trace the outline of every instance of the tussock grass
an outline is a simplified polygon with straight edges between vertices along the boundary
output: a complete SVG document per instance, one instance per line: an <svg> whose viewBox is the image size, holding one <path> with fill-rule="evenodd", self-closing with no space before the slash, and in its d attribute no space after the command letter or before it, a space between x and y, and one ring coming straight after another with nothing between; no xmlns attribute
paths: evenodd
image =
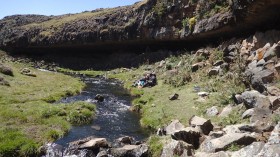
<svg viewBox="0 0 280 157"><path fill-rule="evenodd" d="M74 78L60 73L48 72L43 72L29 67L29 65L21 63L16 63L5 61L4 65L11 67L14 73L14 77L0 74L6 80L10 83L10 86L0 86L0 149L0 156L34 156L38 155L38 149L40 145L48 141L53 141L61 137L70 130L71 125L76 125L88 123L94 118L95 108L94 104L91 104L83 102L77 102L69 104L52 104L49 102L55 102L63 97L73 95L79 93L85 85L78 78ZM36 73L37 77L31 77L23 75L19 73L21 69L27 67Z"/></svg>

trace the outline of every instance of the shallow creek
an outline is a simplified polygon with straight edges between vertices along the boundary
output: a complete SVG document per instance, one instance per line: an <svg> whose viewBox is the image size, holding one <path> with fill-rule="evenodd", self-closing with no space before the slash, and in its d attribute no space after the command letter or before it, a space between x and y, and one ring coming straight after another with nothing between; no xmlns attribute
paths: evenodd
<svg viewBox="0 0 280 157"><path fill-rule="evenodd" d="M132 98L119 82L115 80L111 80L100 78L95 78L83 77L82 80L86 83L86 87L81 94L74 96L68 97L61 100L61 102L66 103L77 101L83 101L90 102L96 104L97 110L95 119L91 123L87 125L77 126L73 126L69 133L62 138L54 142L65 147L71 142L77 140L91 136L105 138L111 142L120 137L125 136L130 136L138 140L142 140L146 137L141 128L139 122L140 116L130 111L129 108L131 106L131 102ZM100 94L104 96L104 102L97 103L94 99L96 94Z"/></svg>

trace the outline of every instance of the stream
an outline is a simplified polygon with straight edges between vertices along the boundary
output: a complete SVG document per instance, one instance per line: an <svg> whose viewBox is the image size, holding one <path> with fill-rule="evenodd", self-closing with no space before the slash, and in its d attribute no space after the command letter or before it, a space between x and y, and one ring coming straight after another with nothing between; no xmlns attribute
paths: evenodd
<svg viewBox="0 0 280 157"><path fill-rule="evenodd" d="M129 108L131 105L132 98L131 97L126 90L122 87L121 83L115 80L110 80L102 78L96 78L82 77L81 79L86 83L86 87L81 94L74 96L68 97L61 100L60 102L67 103L78 101L83 101L95 103L97 108L96 117L90 124L78 126L73 126L68 134L63 137L55 142L56 143L63 146L63 147L67 147L69 143L77 140L91 136L105 138L111 142L120 137L125 136L129 136L134 138L135 140L140 141L146 138L145 134L141 129L139 122L140 118L138 114L130 111ZM97 103L94 99L96 94L100 94L104 96L104 102Z"/></svg>

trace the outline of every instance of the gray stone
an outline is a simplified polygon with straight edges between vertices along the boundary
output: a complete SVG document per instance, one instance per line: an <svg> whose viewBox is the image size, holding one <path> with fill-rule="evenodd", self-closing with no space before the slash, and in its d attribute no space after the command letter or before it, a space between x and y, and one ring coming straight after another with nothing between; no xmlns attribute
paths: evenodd
<svg viewBox="0 0 280 157"><path fill-rule="evenodd" d="M207 120L203 118L196 116L194 116L190 118L189 123L190 126L199 128L202 132L204 135L208 135L210 132L211 131L212 131L214 127L211 122L210 119Z"/></svg>
<svg viewBox="0 0 280 157"><path fill-rule="evenodd" d="M133 144L131 143L135 140L131 137L129 136L123 136L125 137L121 137L116 140L117 142L125 144Z"/></svg>
<svg viewBox="0 0 280 157"><path fill-rule="evenodd" d="M219 75L221 70L221 68L222 67L218 66L216 67L215 67L209 70L208 75L211 76Z"/></svg>
<svg viewBox="0 0 280 157"><path fill-rule="evenodd" d="M270 94L272 96L280 96L280 89L274 86L270 86L266 88L268 89L267 90L268 94Z"/></svg>
<svg viewBox="0 0 280 157"><path fill-rule="evenodd" d="M257 155L260 157L279 157L280 155L280 123L277 124L279 125L276 125L274 129L271 133L271 135L268 140L268 141L264 146L260 153Z"/></svg>
<svg viewBox="0 0 280 157"><path fill-rule="evenodd" d="M229 153L228 152L220 151L221 152L211 153L202 152L198 152L193 156L196 157L230 157Z"/></svg>
<svg viewBox="0 0 280 157"><path fill-rule="evenodd" d="M253 142L252 144L247 146L243 148L238 151L232 153L231 156L232 157L254 157L258 155L258 154L262 149L264 145L264 142Z"/></svg>
<svg viewBox="0 0 280 157"><path fill-rule="evenodd" d="M247 132L243 129L241 129L249 126L246 124L236 124L234 125L227 125L224 129L223 127L223 132L227 134L238 133L243 133L244 131Z"/></svg>
<svg viewBox="0 0 280 157"><path fill-rule="evenodd" d="M24 68L20 70L20 73L23 75L34 77L38 76L28 68Z"/></svg>
<svg viewBox="0 0 280 157"><path fill-rule="evenodd" d="M197 56L202 56L207 57L211 54L210 53L207 49L201 49L197 50L198 51L194 54Z"/></svg>
<svg viewBox="0 0 280 157"><path fill-rule="evenodd" d="M201 134L199 130L197 128L187 127L188 128L184 128L184 129L173 132L172 136L171 134L172 139L177 140L181 140L189 144L193 145L196 150L198 148L200 144L200 140Z"/></svg>
<svg viewBox="0 0 280 157"><path fill-rule="evenodd" d="M248 109L257 107L262 108L269 108L270 104L270 102L268 98L268 97L265 96L259 93L258 91L253 90L251 91L246 91L242 93L242 96L245 107Z"/></svg>
<svg viewBox="0 0 280 157"><path fill-rule="evenodd" d="M250 122L254 128L254 132L255 132L259 133L272 131L273 127L275 126L275 122L273 122L272 115L272 113L270 109L256 108L255 107L252 117L250 118Z"/></svg>
<svg viewBox="0 0 280 157"><path fill-rule="evenodd" d="M275 65L275 68L280 75L280 63L279 63Z"/></svg>
<svg viewBox="0 0 280 157"><path fill-rule="evenodd" d="M169 100L174 100L178 99L179 95L180 94L175 93L175 94L169 96Z"/></svg>
<svg viewBox="0 0 280 157"><path fill-rule="evenodd" d="M80 149L94 149L102 147L108 147L108 143L106 139L104 138L94 138L87 142L82 144L82 145L79 146Z"/></svg>
<svg viewBox="0 0 280 157"><path fill-rule="evenodd" d="M205 62L200 62L193 64L191 68L192 70L192 72L196 72L197 70L202 68L206 65Z"/></svg>
<svg viewBox="0 0 280 157"><path fill-rule="evenodd" d="M246 110L242 115L243 120L244 119L249 118L253 115L254 111L254 109L253 108Z"/></svg>
<svg viewBox="0 0 280 157"><path fill-rule="evenodd" d="M129 156L134 157L144 157L148 156L148 146L144 144L140 144L142 145L126 145L120 148L112 148L109 150L109 154L115 157L127 157L125 156L131 157Z"/></svg>
<svg viewBox="0 0 280 157"><path fill-rule="evenodd" d="M225 62L223 60L219 60L217 61L212 65L215 66L219 66L223 64Z"/></svg>
<svg viewBox="0 0 280 157"><path fill-rule="evenodd" d="M228 105L224 108L223 109L219 115L219 117L225 117L229 115L232 111L232 109L233 109L231 105Z"/></svg>
<svg viewBox="0 0 280 157"><path fill-rule="evenodd" d="M219 113L218 108L217 106L212 106L214 107L209 108L206 110L206 114L209 116L215 116Z"/></svg>
<svg viewBox="0 0 280 157"><path fill-rule="evenodd" d="M171 122L165 129L167 135L170 135L174 132L182 129L186 127L181 123L180 124L179 120L175 120Z"/></svg>
<svg viewBox="0 0 280 157"><path fill-rule="evenodd" d="M267 61L276 56L275 50L276 52L276 47L279 45L275 44L267 50L264 54L263 58L266 62Z"/></svg>
<svg viewBox="0 0 280 157"><path fill-rule="evenodd" d="M274 96L269 96L269 99L271 104L270 109L273 110L277 110L280 106L280 97Z"/></svg>
<svg viewBox="0 0 280 157"><path fill-rule="evenodd" d="M239 94L235 94L233 97L234 102L237 104L241 104L243 101L243 99L241 95Z"/></svg>
<svg viewBox="0 0 280 157"><path fill-rule="evenodd" d="M227 147L234 143L240 145L248 145L255 141L256 140L255 137L247 133L229 133L231 134L227 134L219 138L213 139L206 139L201 145L201 149L202 151L211 153L223 150Z"/></svg>
<svg viewBox="0 0 280 157"><path fill-rule="evenodd" d="M161 155L161 157L172 157L176 156L181 157L192 156L194 151L194 150L193 146L182 141L170 140L172 141L167 141L169 142L165 145L164 145Z"/></svg>
<svg viewBox="0 0 280 157"><path fill-rule="evenodd" d="M264 66L265 62L266 63L264 59L262 59L257 62L257 67Z"/></svg>
<svg viewBox="0 0 280 157"><path fill-rule="evenodd" d="M100 151L97 155L96 157L109 157L107 152L105 151Z"/></svg>

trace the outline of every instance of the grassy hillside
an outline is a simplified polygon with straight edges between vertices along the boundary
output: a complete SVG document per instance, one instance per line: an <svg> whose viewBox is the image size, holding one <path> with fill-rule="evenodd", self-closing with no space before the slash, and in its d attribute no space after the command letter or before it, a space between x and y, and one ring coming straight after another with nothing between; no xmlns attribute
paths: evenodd
<svg viewBox="0 0 280 157"><path fill-rule="evenodd" d="M72 125L80 124L89 122L93 118L95 107L93 104L89 104L82 102L78 102L71 104L51 104L63 97L79 93L85 85L78 78L74 78L60 73L48 72L41 71L34 69L23 63L17 63L9 61L1 61L3 65L10 67L13 71L14 76L10 76L0 73L0 76L4 78L11 86L0 85L0 136L0 156L30 156L38 154L38 147L45 142L55 140L63 136L67 132L68 132ZM28 68L38 76L36 77L32 77L20 74L20 70L23 68ZM1 59L6 58L2 56Z"/></svg>

